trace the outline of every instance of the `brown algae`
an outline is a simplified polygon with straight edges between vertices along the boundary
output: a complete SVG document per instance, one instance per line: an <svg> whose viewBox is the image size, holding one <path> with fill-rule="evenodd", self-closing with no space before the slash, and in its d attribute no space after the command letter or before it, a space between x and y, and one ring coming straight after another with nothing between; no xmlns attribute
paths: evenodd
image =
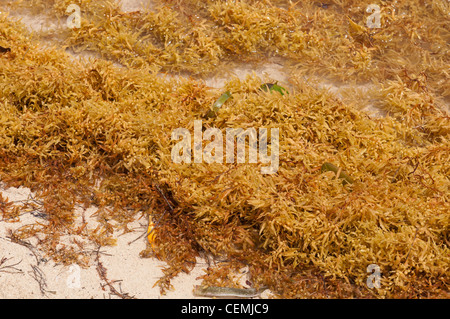
<svg viewBox="0 0 450 319"><path fill-rule="evenodd" d="M450 99L448 2L399 1L381 4L381 29L365 28L368 2L339 1L326 6L278 1L155 1L157 8L123 13L116 1L32 0L13 4L41 12L48 9L55 18L66 19L66 7L73 2L81 6L81 28L55 30L59 47L42 46L39 31L31 36L22 24L0 13L0 47L10 49L0 54L0 180L8 186L26 185L36 193L48 218L10 234L19 241L39 235L39 247L58 262L90 264L81 247L60 245L61 235L79 235L99 246L115 244L114 231L128 231L127 224L144 214L153 220L152 246L140 254L144 257L156 255L169 264L158 283L163 290L170 287L170 279L182 271L190 271L200 255L226 256L229 263L210 268L203 279L206 286L232 286L228 274L245 264L255 286L266 286L278 296L287 298L364 297L388 298L448 297L450 254L450 164L449 115L445 107ZM202 118L222 93L229 91L232 95L214 116L203 120L204 128L280 128L279 168L276 174L260 174L261 163L175 163L171 160L172 132L178 128L192 129L194 121ZM201 78L227 69L238 62L261 63L272 57L284 58L291 82L281 85L289 89L289 94L267 94L258 89L270 80L249 76L243 80L233 78L217 91L207 87ZM304 75L314 75L348 83L373 83L367 98L387 113L385 118L372 118L357 107L306 81ZM75 207L97 206L98 228L89 230L76 223ZM345 185L335 175L320 171L324 162L339 163L356 182ZM17 208L0 196L0 219L12 222L20 218ZM367 287L368 265L375 264L381 268L381 289ZM64 51L97 53L99 59L81 60L70 56ZM158 72L187 72L192 78L162 78Z"/></svg>

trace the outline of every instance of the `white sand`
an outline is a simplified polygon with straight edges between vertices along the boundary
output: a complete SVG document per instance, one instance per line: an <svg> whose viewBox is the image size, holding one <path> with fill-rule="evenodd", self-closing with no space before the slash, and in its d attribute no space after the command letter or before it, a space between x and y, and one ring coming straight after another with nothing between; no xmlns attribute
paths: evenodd
<svg viewBox="0 0 450 319"><path fill-rule="evenodd" d="M8 258L0 267L0 298L117 298L107 286L103 289L105 282L100 276L97 270L96 254L92 252L90 265L88 269L81 268L77 265L63 266L45 258L45 253L34 247L33 238L27 240L32 246L28 247L11 241L8 235L8 229L14 230L37 221L45 224L45 219L34 216L30 213L24 213L20 218L20 222L11 222L0 221L0 259ZM192 292L193 286L201 283L196 278L204 273L205 264L201 259L190 274L182 274L173 280L174 290L168 291L166 295L161 295L158 287L152 287L162 275L161 268L167 265L155 258L140 258L138 253L146 248L145 237L135 240L146 231L147 222L143 220L138 220L131 225L132 232L117 237L117 245L102 248L99 259L103 266L107 271L107 278L118 292L139 298L194 298ZM0 188L2 196L12 202L26 200L31 193L27 188ZM85 212L89 228L95 226L95 218L88 216L95 212L95 208ZM85 250L96 249L88 244ZM70 243L69 238L63 239L66 243Z"/></svg>

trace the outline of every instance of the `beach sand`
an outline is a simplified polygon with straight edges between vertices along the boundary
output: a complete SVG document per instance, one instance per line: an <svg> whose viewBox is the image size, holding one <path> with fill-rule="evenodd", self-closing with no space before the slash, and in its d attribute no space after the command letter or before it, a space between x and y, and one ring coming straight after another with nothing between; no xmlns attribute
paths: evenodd
<svg viewBox="0 0 450 319"><path fill-rule="evenodd" d="M138 255L146 246L146 237L142 235L147 231L147 220L137 220L130 225L131 232L122 235L117 234L117 242L115 246L102 247L98 255L98 260L106 271L106 276L102 277L98 271L98 263L95 256L95 248L88 245L85 249L91 260L89 268L82 268L77 265L63 266L45 258L45 252L36 249L32 240L28 240L20 243L13 242L8 235L10 230L14 230L37 222L44 223L45 219L34 215L30 212L25 212L20 217L20 222L0 221L0 259L4 260L0 268L0 298L114 298L121 297L111 292L110 284L125 297L146 298L193 298L192 288L200 283L199 276L203 274L207 264L200 259L190 274L181 274L172 281L174 289L161 296L159 287L154 287L155 282L163 275L162 269L166 264L155 258L142 258ZM31 193L29 189L21 187L1 188L2 197L9 201L19 203L30 198ZM96 211L95 208L84 211L88 227L95 227L95 218L89 216ZM66 238L67 244L73 243L73 238Z"/></svg>

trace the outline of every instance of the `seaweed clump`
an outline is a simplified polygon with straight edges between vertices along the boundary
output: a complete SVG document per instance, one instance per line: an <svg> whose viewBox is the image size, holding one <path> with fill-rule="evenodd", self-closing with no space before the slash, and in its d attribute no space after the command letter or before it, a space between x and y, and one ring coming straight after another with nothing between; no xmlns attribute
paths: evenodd
<svg viewBox="0 0 450 319"><path fill-rule="evenodd" d="M79 1L83 15L82 28L61 31L62 43L73 50L98 52L102 59L76 60L59 48L42 47L18 22L0 14L1 44L11 50L0 54L0 178L4 184L29 186L42 202L47 221L20 229L12 235L17 241L39 235L39 245L48 255L63 263L90 264L81 247L60 245L61 235L80 235L99 246L115 244L114 231L128 231L127 224L143 215L155 222L155 241L141 256L156 256L169 263L158 283L163 290L170 287L170 279L181 271L189 272L199 254L225 258L229 261L207 270L205 284L231 284L229 274L242 266L247 266L255 287L267 286L280 297L440 297L448 295L450 255L450 208L448 195L450 170L449 117L443 106L449 94L445 71L449 56L433 44L442 45L449 28L432 15L444 16L449 9L436 4L422 5L417 1L384 6L382 21L387 27L376 32L354 26L363 16L350 0L338 5L297 7L278 0L269 4L252 1L223 2L163 1L161 9L124 13L116 3ZM216 128L225 135L227 128L279 128L279 168L275 174L261 174L262 163L174 163L172 132L181 127L193 133L195 120L202 120L203 129ZM200 78L164 79L157 72L186 72L201 77L237 58L256 63L270 55L288 59L287 70L290 74L289 95L260 91L265 80L253 75L244 79L232 78L220 92L207 87ZM368 93L388 115L375 119L326 90L314 87L300 75L307 73L332 76L346 82L372 80L377 86ZM77 222L76 207L86 208L96 205L98 226L92 230ZM368 265L375 264L381 268L381 288L369 289L366 285ZM0 210L3 220L16 220L19 213L0 197ZM233 95L212 117L203 117L224 91ZM56 17L64 15L67 1L48 1ZM331 162L336 171L320 170ZM343 183L344 170L352 182ZM402 69L394 67L403 56ZM414 62L426 57L428 65ZM39 9L43 1L30 1ZM300 9L316 15L300 14ZM406 24L414 29L398 27Z"/></svg>

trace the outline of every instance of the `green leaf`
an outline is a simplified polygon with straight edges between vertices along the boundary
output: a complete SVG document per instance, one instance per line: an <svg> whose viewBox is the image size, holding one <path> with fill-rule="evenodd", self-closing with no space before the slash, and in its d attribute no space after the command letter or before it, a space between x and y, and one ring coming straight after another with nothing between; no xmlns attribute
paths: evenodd
<svg viewBox="0 0 450 319"><path fill-rule="evenodd" d="M284 88L276 84L269 83L265 83L259 88L267 92L269 91L271 92L276 91L280 93L282 95L286 94L285 93L289 94L289 92Z"/></svg>
<svg viewBox="0 0 450 319"><path fill-rule="evenodd" d="M321 172L332 171L337 174L339 170L339 168L331 163L326 162L322 165L321 170ZM344 172L342 170L337 178L342 178L343 180L342 182L344 186L346 184L351 184L354 182L352 178Z"/></svg>
<svg viewBox="0 0 450 319"><path fill-rule="evenodd" d="M220 108L228 99L232 97L231 93L228 91L224 92L213 105L211 109L206 113L207 118L216 117L218 112Z"/></svg>

